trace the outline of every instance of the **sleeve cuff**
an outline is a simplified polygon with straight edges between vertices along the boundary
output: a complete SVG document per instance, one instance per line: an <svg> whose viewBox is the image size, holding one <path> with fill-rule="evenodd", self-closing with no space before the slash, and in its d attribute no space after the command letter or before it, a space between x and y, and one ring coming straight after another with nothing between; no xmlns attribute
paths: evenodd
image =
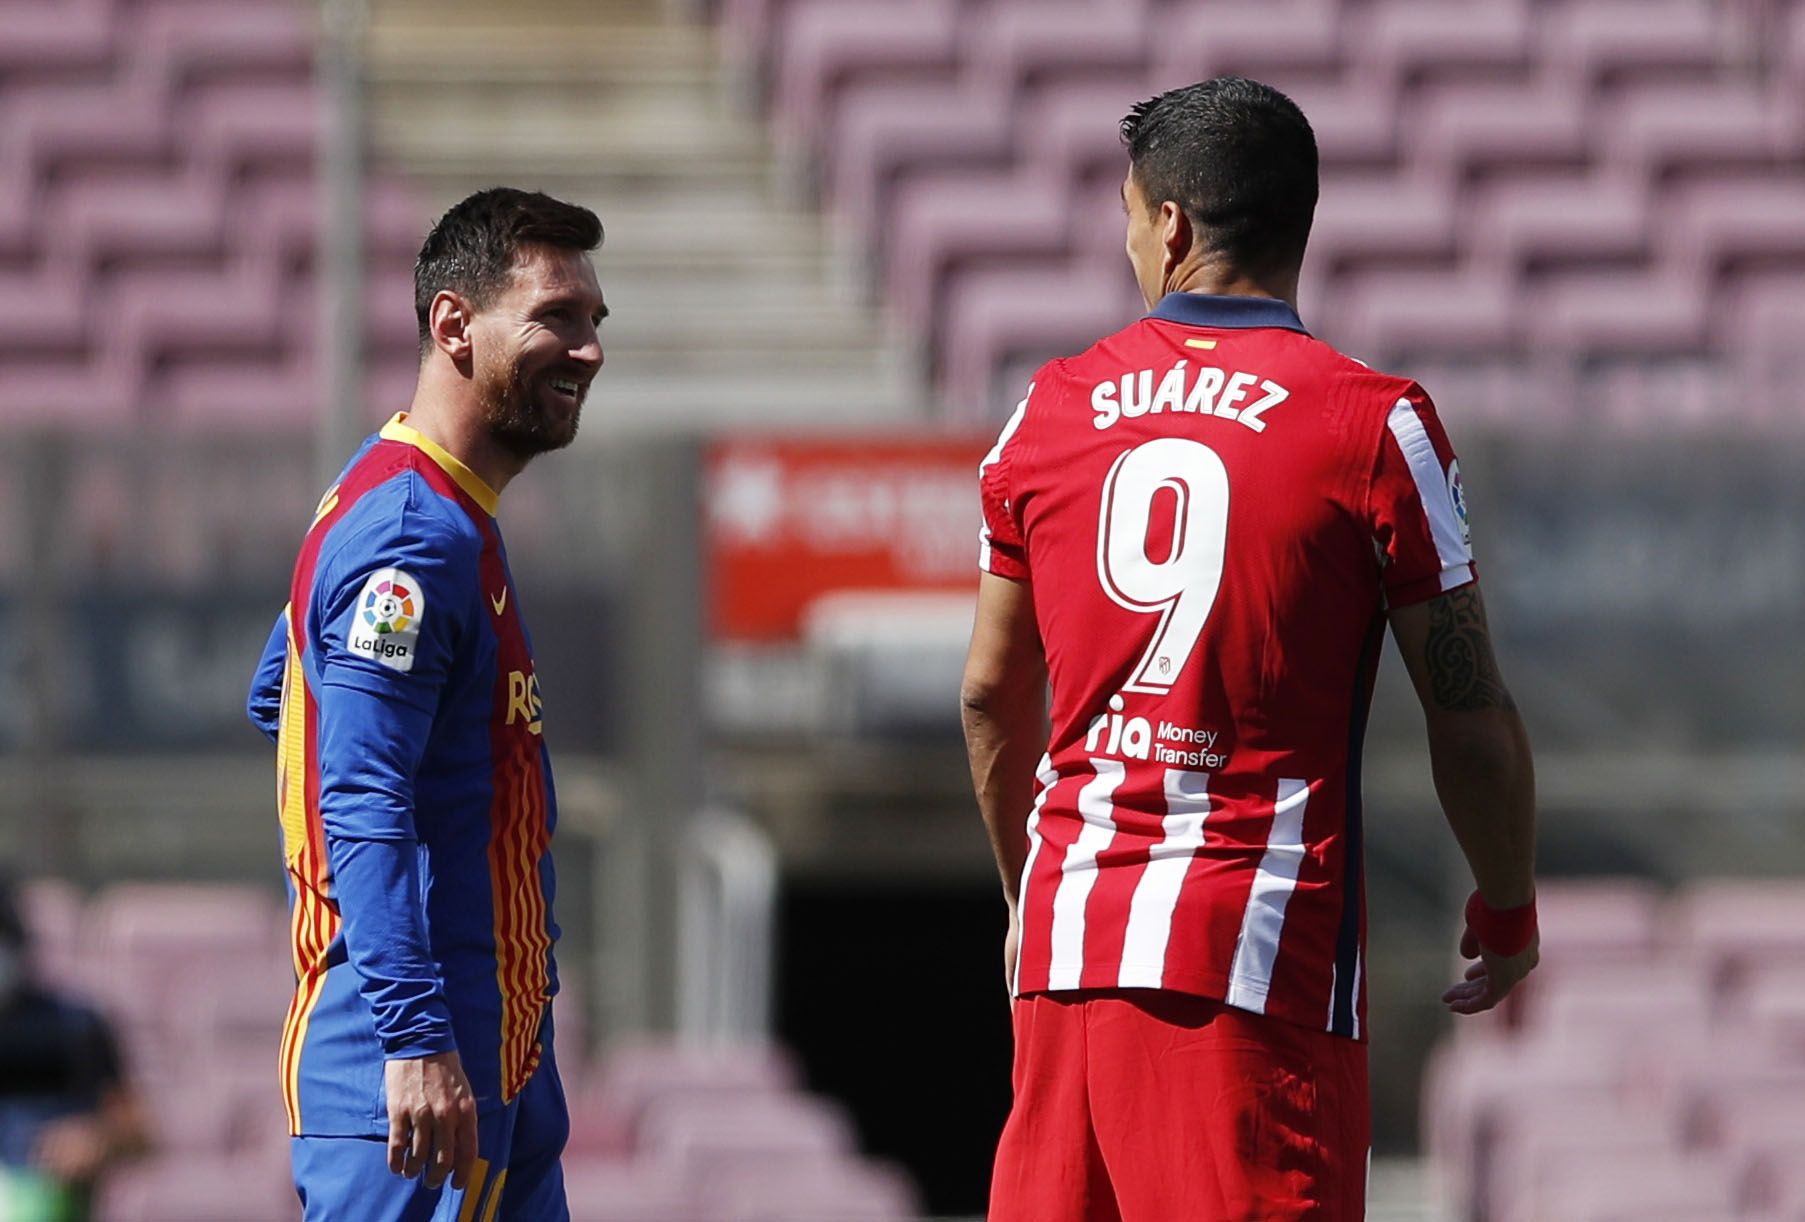
<svg viewBox="0 0 1805 1222"><path fill-rule="evenodd" d="M441 1003L432 1007L430 1013L403 1034L383 1038L381 1042L386 1059L411 1059L457 1051L457 1045L448 1014Z"/></svg>

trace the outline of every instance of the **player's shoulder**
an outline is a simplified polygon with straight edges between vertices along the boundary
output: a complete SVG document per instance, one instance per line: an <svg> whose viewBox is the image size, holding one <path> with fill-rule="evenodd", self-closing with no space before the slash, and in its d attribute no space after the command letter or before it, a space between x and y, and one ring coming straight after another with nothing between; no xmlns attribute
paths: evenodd
<svg viewBox="0 0 1805 1222"><path fill-rule="evenodd" d="M1351 403L1383 413L1391 411L1401 399L1415 403L1428 403L1428 395L1420 383L1411 377L1377 369L1358 358L1341 351L1325 341L1312 337L1302 337L1312 348L1312 359L1319 361L1325 378L1330 387Z"/></svg>
<svg viewBox="0 0 1805 1222"><path fill-rule="evenodd" d="M401 553L432 558L450 567L475 566L483 546L482 532L463 506L436 488L406 452L393 456L355 496L330 531L322 554L345 564L384 562Z"/></svg>

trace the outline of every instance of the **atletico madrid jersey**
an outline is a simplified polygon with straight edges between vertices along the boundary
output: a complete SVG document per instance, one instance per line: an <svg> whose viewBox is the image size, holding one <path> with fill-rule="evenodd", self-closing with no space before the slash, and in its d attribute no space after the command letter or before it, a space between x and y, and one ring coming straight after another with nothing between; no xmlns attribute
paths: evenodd
<svg viewBox="0 0 1805 1222"><path fill-rule="evenodd" d="M1475 580L1457 462L1430 400L1416 383L1373 371L1309 336L1288 304L1270 299L1171 293L1146 317L1081 354L1042 366L981 469L983 569L1030 585L1052 687L1051 738L1038 772L1021 893L1017 993L1120 987L1173 989L1355 1038L1364 1038L1364 925L1359 770L1362 736L1388 608L1423 601Z"/></svg>
<svg viewBox="0 0 1805 1222"><path fill-rule="evenodd" d="M278 622L251 693L250 715L278 744L279 803L297 984L281 1046L281 1075L291 1130L295 1135L383 1135L388 1130L382 1071L386 1059L457 1050L481 1111L503 1105L521 1090L539 1062L541 1023L554 988L551 835L556 821L552 777L543 744L538 680L497 523L495 493L467 467L397 416L363 447L323 499L296 561L288 608Z"/></svg>

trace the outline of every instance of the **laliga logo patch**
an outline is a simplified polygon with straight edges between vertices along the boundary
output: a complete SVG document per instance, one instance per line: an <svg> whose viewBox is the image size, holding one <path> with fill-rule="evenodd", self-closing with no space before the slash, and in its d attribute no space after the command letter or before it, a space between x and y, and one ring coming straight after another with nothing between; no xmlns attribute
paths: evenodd
<svg viewBox="0 0 1805 1222"><path fill-rule="evenodd" d="M399 672L410 672L413 666L424 605L420 583L403 570L389 568L377 571L368 578L359 597L347 641L348 651Z"/></svg>
<svg viewBox="0 0 1805 1222"><path fill-rule="evenodd" d="M1447 475L1449 495L1461 528L1463 543L1470 547L1470 528L1466 498L1457 460L1450 463Z"/></svg>

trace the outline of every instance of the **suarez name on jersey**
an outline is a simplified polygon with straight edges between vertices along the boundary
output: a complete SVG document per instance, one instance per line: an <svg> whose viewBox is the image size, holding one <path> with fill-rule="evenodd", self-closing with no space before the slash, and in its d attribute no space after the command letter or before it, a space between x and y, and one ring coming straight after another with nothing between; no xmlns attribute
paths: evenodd
<svg viewBox="0 0 1805 1222"><path fill-rule="evenodd" d="M1042 366L981 468L983 570L1031 585L1052 688L1051 738L1038 772L1020 900L1017 994L1103 988L1160 988L1196 994L1315 1028L1363 1039L1365 922L1359 780L1361 744L1387 609L1422 601L1475 580L1457 462L1430 400L1417 384L1373 371L1309 336L1288 304L1270 299L1171 293L1146 317L1079 355Z"/></svg>
<svg viewBox="0 0 1805 1222"><path fill-rule="evenodd" d="M538 1064L543 1017L556 986L550 840L556 819L552 776L543 744L539 685L495 514L495 493L462 463L397 417L366 443L323 499L296 561L288 608L275 627L250 697L250 717L277 741L279 799L297 985L281 1046L281 1076L293 1135L386 1135L383 1070L385 1059L457 1050L481 1112L503 1105L520 1092Z"/></svg>

